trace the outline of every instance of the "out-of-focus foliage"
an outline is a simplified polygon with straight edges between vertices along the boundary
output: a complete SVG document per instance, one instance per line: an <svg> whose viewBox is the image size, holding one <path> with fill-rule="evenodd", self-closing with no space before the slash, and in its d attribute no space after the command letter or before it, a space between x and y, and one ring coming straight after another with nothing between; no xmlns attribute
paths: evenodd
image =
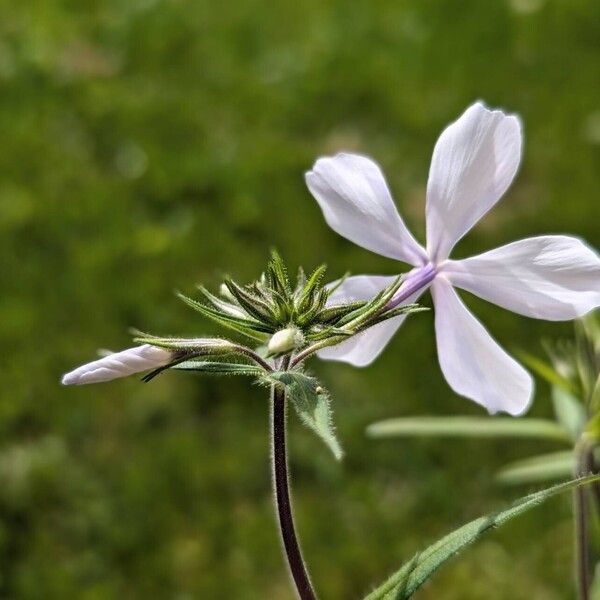
<svg viewBox="0 0 600 600"><path fill-rule="evenodd" d="M214 287L225 271L246 282L257 276L273 244L289 259L308 268L327 260L332 278L345 272L395 274L397 265L348 243L327 228L301 177L318 155L344 149L370 154L382 163L403 216L422 240L424 190L432 147L441 129L477 97L522 115L527 139L523 168L508 196L459 245L457 257L533 234L570 231L600 246L597 197L600 186L600 4L586 0L315 1L293 2L151 0L3 2L0 6L0 335L3 350L0 407L0 597L19 599L208 598L288 600L292 598L273 520L270 492L267 404L263 391L236 380L210 380L186 373L169 373L146 385L130 380L74 389L59 388L59 374L94 356L98 347L124 348L129 326L166 334L207 334L215 330L174 298L172 289L191 292L196 281ZM537 442L402 440L380 443L363 437L366 424L395 415L481 414L478 408L451 394L436 365L431 313L413 316L378 361L366 370L318 362L313 367L335 397L336 425L347 455L339 465L300 426L292 428L291 448L298 524L315 583L325 598L356 598L433 539L510 499L511 493L496 486L492 474L507 461L547 450ZM570 596L571 538L568 502L554 501L494 534L437 575L419 594L438 600L561 599ZM505 347L541 355L540 335L569 335L569 326L527 320L468 297L468 302ZM547 386L540 384L532 416L546 418L553 411Z"/></svg>
<svg viewBox="0 0 600 600"><path fill-rule="evenodd" d="M520 459L503 466L497 478L504 483L520 485L549 480L563 480L573 473L578 463L577 454L588 453L597 445L600 438L600 312L592 312L575 322L574 339L563 339L556 343L549 342L545 344L549 361L520 351L519 356L532 371L550 385L554 420L525 417L518 419L506 417L409 417L387 419L368 426L367 434L375 438L423 436L435 436L461 438L519 438L544 439L572 446L571 451L557 451ZM595 458L589 456L585 460L584 474L589 469L595 472ZM578 448L583 443L585 447Z"/></svg>
<svg viewBox="0 0 600 600"><path fill-rule="evenodd" d="M527 511L539 505L556 494L597 482L600 475L589 475L589 476L572 480L533 493L515 501L511 507L473 520L440 539L424 550L419 552L364 600L406 600L414 595L440 567L486 534Z"/></svg>

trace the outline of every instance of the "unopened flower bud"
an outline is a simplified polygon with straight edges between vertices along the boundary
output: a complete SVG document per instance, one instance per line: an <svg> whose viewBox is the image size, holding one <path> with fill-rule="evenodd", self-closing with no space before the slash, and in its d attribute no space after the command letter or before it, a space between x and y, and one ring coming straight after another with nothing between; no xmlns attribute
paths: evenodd
<svg viewBox="0 0 600 600"><path fill-rule="evenodd" d="M273 334L268 343L268 351L270 355L283 354L301 346L304 342L304 337L301 331L295 327L289 327Z"/></svg>
<svg viewBox="0 0 600 600"><path fill-rule="evenodd" d="M78 385L102 382L157 368L168 364L174 359L171 351L163 348L159 348L148 344L144 344L139 346L105 356L97 360L83 365L63 376L62 381L63 385Z"/></svg>

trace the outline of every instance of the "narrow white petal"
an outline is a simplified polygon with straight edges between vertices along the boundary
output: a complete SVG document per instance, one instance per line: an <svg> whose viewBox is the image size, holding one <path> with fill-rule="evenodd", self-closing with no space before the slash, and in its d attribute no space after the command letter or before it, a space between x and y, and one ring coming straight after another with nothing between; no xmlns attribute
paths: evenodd
<svg viewBox="0 0 600 600"><path fill-rule="evenodd" d="M471 399L484 407L492 414L501 411L516 416L526 411L532 398L533 380L526 370L501 348L482 325L464 305L450 284L443 276L439 276L432 285L432 294L435 306L435 322L438 356L441 368L448 383L456 393Z"/></svg>
<svg viewBox="0 0 600 600"><path fill-rule="evenodd" d="M499 110L490 111L482 103L476 103L465 111L461 117L444 130L437 142L433 154L427 189L427 250L433 262L447 258L453 247L472 227L478 220L494 206L510 185L518 169L521 155L522 137L520 121L516 116L508 116Z"/></svg>
<svg viewBox="0 0 600 600"><path fill-rule="evenodd" d="M63 385L77 385L103 382L160 367L169 363L172 359L172 353L167 350L146 344L109 355L97 360L83 365L63 376L62 381Z"/></svg>
<svg viewBox="0 0 600 600"><path fill-rule="evenodd" d="M405 319L405 316L399 316L374 326L365 331L334 346L326 348L316 353L321 359L345 362L357 367L364 367L370 365L378 357L389 342Z"/></svg>
<svg viewBox="0 0 600 600"><path fill-rule="evenodd" d="M323 359L346 362L358 367L366 366L372 363L384 349L407 316L399 316L374 326L363 332L335 346L329 347L318 352L318 356ZM329 305L333 305L348 302L371 299L380 291L391 284L397 278L384 276L355 276L347 278L340 287L330 297ZM406 305L414 301L425 291L420 290L405 301Z"/></svg>
<svg viewBox="0 0 600 600"><path fill-rule="evenodd" d="M534 237L518 241L461 261L447 261L442 270L453 284L497 305L526 316L548 320L569 320L579 317L600 306L600 256L592 249L579 239L561 235Z"/></svg>
<svg viewBox="0 0 600 600"><path fill-rule="evenodd" d="M403 261L413 265L420 265L426 262L425 251L416 241L402 220L395 206L383 175L378 165L370 159L359 155L342 153L332 157L320 158L306 175L307 186L321 207L326 221L334 231L353 242L378 254Z"/></svg>

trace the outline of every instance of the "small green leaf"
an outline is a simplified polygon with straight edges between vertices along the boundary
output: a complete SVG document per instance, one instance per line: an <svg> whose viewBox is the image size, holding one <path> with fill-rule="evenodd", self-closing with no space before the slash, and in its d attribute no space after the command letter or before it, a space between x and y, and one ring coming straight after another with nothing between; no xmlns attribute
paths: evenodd
<svg viewBox="0 0 600 600"><path fill-rule="evenodd" d="M269 374L269 379L274 380L276 384L284 384L289 399L293 405L301 421L321 438L329 448L337 460L341 460L343 452L335 435L332 420L329 395L319 384L316 379L298 371L287 371L285 372L276 372Z"/></svg>
<svg viewBox="0 0 600 600"><path fill-rule="evenodd" d="M559 386L552 386L552 399L555 414L559 422L570 434L573 441L578 440L587 420L585 409L576 397Z"/></svg>
<svg viewBox="0 0 600 600"><path fill-rule="evenodd" d="M296 282L296 286L294 290L294 297L297 298L304 288L306 284L307 279L306 274L302 266L298 267Z"/></svg>
<svg viewBox="0 0 600 600"><path fill-rule="evenodd" d="M327 269L326 265L321 265L316 268L307 280L302 290L297 303L301 312L303 312L311 302L311 300L319 290L320 284Z"/></svg>
<svg viewBox="0 0 600 600"><path fill-rule="evenodd" d="M430 308L421 306L418 304L414 303L412 304L407 304L400 306L388 311L383 312L370 320L367 324L370 327L395 317L400 316L407 316L422 312L426 312L430 311Z"/></svg>
<svg viewBox="0 0 600 600"><path fill-rule="evenodd" d="M251 365L239 363L231 363L212 361L188 360L171 367L178 370L196 371L216 375L235 375L258 376L263 375L263 370L258 367Z"/></svg>
<svg viewBox="0 0 600 600"><path fill-rule="evenodd" d="M432 576L435 571L457 553L476 541L485 533L504 524L555 495L572 489L581 485L588 484L600 480L600 476L591 476L567 482L526 496L515 502L509 509L474 520L434 543L407 563L381 586L367 596L364 600L405 600L409 598Z"/></svg>
<svg viewBox="0 0 600 600"><path fill-rule="evenodd" d="M289 279L286 267L281 257L275 249L271 249L271 257L267 269L267 275L270 284L273 289L282 292L286 297L292 294L291 283Z"/></svg>
<svg viewBox="0 0 600 600"><path fill-rule="evenodd" d="M596 413L586 424L585 431L585 435L597 441L600 440L600 413Z"/></svg>
<svg viewBox="0 0 600 600"><path fill-rule="evenodd" d="M199 290L213 306L218 311L237 318L243 318L246 316L243 310L238 306L214 295L201 285L197 285ZM235 299L230 293L226 286L223 287L234 301Z"/></svg>
<svg viewBox="0 0 600 600"><path fill-rule="evenodd" d="M258 321L251 319L238 318L228 314L222 313L190 298L180 293L179 292L178 296L182 301L199 312L204 316L221 325L260 342L267 340L267 335L272 333L271 329Z"/></svg>
<svg viewBox="0 0 600 600"><path fill-rule="evenodd" d="M433 436L490 438L501 437L538 438L567 442L571 442L569 432L559 425L549 420L526 418L516 419L512 417L410 417L404 418L390 419L372 424L367 429L367 435L378 438L408 436Z"/></svg>
<svg viewBox="0 0 600 600"><path fill-rule="evenodd" d="M600 564L596 563L594 571L592 585L590 591L590 600L600 600Z"/></svg>
<svg viewBox="0 0 600 600"><path fill-rule="evenodd" d="M573 384L565 377L556 371L553 366L541 359L524 351L521 351L516 354L530 369L549 383L560 387L566 391L573 393L574 391Z"/></svg>
<svg viewBox="0 0 600 600"><path fill-rule="evenodd" d="M359 301L353 302L347 304L333 305L324 309L319 316L321 322L325 323L337 321L348 314L366 305L366 301Z"/></svg>
<svg viewBox="0 0 600 600"><path fill-rule="evenodd" d="M350 328L358 327L363 324L383 310L393 297L404 281L404 275L399 275L389 286L374 296L372 300L363 307L354 312L347 315L339 321L338 326L344 325Z"/></svg>
<svg viewBox="0 0 600 600"><path fill-rule="evenodd" d="M575 321L576 356L576 364L584 395L587 401L591 401L592 395L598 374L597 372L595 346L595 341L591 339L586 324L583 320Z"/></svg>
<svg viewBox="0 0 600 600"><path fill-rule="evenodd" d="M246 313L259 322L269 321L273 316L269 306L263 299L240 286L231 279L226 278L224 283L228 291L236 300Z"/></svg>
<svg viewBox="0 0 600 600"><path fill-rule="evenodd" d="M527 484L564 479L572 475L575 467L575 458L572 451L560 451L532 457L525 459L512 462L504 466L496 475L497 480L502 484L511 485Z"/></svg>
<svg viewBox="0 0 600 600"><path fill-rule="evenodd" d="M600 408L600 373L597 378L592 391L590 405L593 412L597 412Z"/></svg>

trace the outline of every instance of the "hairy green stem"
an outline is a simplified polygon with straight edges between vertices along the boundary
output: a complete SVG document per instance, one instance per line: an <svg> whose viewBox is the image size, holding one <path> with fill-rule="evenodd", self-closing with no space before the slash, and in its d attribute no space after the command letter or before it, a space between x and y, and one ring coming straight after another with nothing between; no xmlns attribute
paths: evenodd
<svg viewBox="0 0 600 600"><path fill-rule="evenodd" d="M331 338L314 343L298 353L290 362L290 367L294 368L306 359L319 350L339 343L349 338L346 336L336 336Z"/></svg>
<svg viewBox="0 0 600 600"><path fill-rule="evenodd" d="M596 447L595 445L591 447L589 454L589 471L594 474L600 474L600 466L597 459L595 453ZM594 498L595 502L596 515L600 517L600 482L594 482L591 486L591 492Z"/></svg>
<svg viewBox="0 0 600 600"><path fill-rule="evenodd" d="M234 351L245 356L251 360L256 364L268 372L272 372L274 370L268 362L267 362L255 352L249 348L240 344L236 344L234 347Z"/></svg>
<svg viewBox="0 0 600 600"><path fill-rule="evenodd" d="M311 584L301 552L295 529L291 504L287 458L286 425L286 396L283 388L274 385L271 389L272 404L271 409L272 463L274 495L283 546L290 572L300 600L316 600L316 596Z"/></svg>
<svg viewBox="0 0 600 600"><path fill-rule="evenodd" d="M590 593L592 577L591 552L589 534L589 495L582 485L574 489L573 496L575 536L575 570L579 600L590 600ZM583 437L578 443L575 449L576 462L575 469L575 477L581 477L589 473L591 464L591 454L594 448Z"/></svg>

